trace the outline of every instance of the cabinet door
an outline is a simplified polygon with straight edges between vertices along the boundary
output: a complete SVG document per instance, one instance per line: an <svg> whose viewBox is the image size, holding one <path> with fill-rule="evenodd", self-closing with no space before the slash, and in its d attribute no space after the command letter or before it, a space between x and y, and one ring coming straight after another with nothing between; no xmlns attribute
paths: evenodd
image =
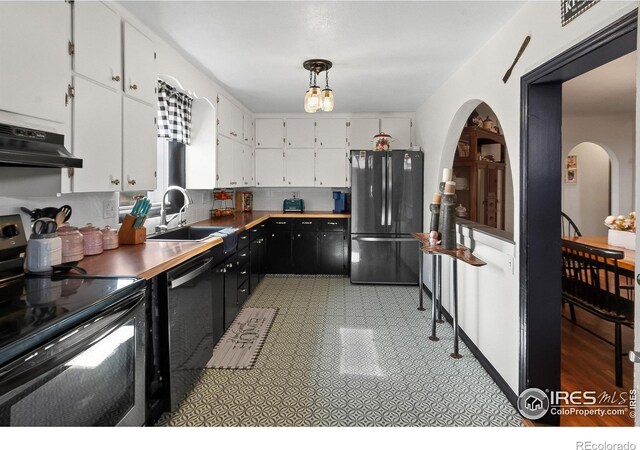
<svg viewBox="0 0 640 450"><path fill-rule="evenodd" d="M284 123L282 119L272 119L270 118L264 119L255 119L255 130L256 148L273 149L277 148L281 150L284 146Z"/></svg>
<svg viewBox="0 0 640 450"><path fill-rule="evenodd" d="M311 231L294 231L293 236L292 250L293 260L293 269L295 273L302 274L313 274L318 273L318 233Z"/></svg>
<svg viewBox="0 0 640 450"><path fill-rule="evenodd" d="M315 123L314 119L286 119L286 127L287 143L286 148L306 149L315 148Z"/></svg>
<svg viewBox="0 0 640 450"><path fill-rule="evenodd" d="M225 273L224 300L224 316L225 330L229 327L239 312L240 307L238 303L238 287L237 283L238 277L238 262L237 255L234 254L224 262Z"/></svg>
<svg viewBox="0 0 640 450"><path fill-rule="evenodd" d="M216 186L221 188L224 187L232 187L233 178L235 169L234 164L234 148L233 143L230 139L220 135L218 138L217 152L216 171L217 175Z"/></svg>
<svg viewBox="0 0 640 450"><path fill-rule="evenodd" d="M260 280L260 264L261 254L262 247L260 243L261 238L258 238L250 243L250 279L249 277L250 285L250 292L254 293Z"/></svg>
<svg viewBox="0 0 640 450"><path fill-rule="evenodd" d="M156 172L157 164L157 130L155 122L156 109L151 106L123 96L123 141L122 145L123 171L122 189L126 191L155 190L157 186Z"/></svg>
<svg viewBox="0 0 640 450"><path fill-rule="evenodd" d="M155 57L154 46L152 41L129 24L125 22L124 27L124 67L125 75L124 92L128 95L150 104L155 107L157 103L157 97L156 93L157 85L157 72L155 68Z"/></svg>
<svg viewBox="0 0 640 450"><path fill-rule="evenodd" d="M121 89L123 84L123 76L121 52L121 25L120 16L101 2L75 2L74 7L74 71L112 88Z"/></svg>
<svg viewBox="0 0 640 450"><path fill-rule="evenodd" d="M346 120L342 119L318 119L316 122L316 135L317 147L318 149L337 148L343 149L347 147L347 131Z"/></svg>
<svg viewBox="0 0 640 450"><path fill-rule="evenodd" d="M348 152L344 149L319 149L316 151L315 170L315 186L324 187L343 187L347 185L347 173L346 175Z"/></svg>
<svg viewBox="0 0 640 450"><path fill-rule="evenodd" d="M411 133L412 121L408 118L381 118L381 131L390 135L393 139L391 145L392 149L409 149L412 145Z"/></svg>
<svg viewBox="0 0 640 450"><path fill-rule="evenodd" d="M232 180L231 183L233 187L241 187L243 184L244 169L243 164L244 164L243 149L244 146L239 142L233 141L233 172L231 176Z"/></svg>
<svg viewBox="0 0 640 450"><path fill-rule="evenodd" d="M243 122L244 114L242 110L234 105L233 104L232 113L232 133L233 139L238 141L244 143L244 138L243 140L244 133Z"/></svg>
<svg viewBox="0 0 640 450"><path fill-rule="evenodd" d="M348 128L349 142L349 146L351 150L368 150L372 149L372 141L374 136L380 132L380 126L379 119L367 118L349 119L350 124Z"/></svg>
<svg viewBox="0 0 640 450"><path fill-rule="evenodd" d="M74 170L73 183L73 192L94 192L117 191L122 189L122 159L121 94L82 78L76 77L74 81L75 95L73 102L73 155L83 159L83 168Z"/></svg>
<svg viewBox="0 0 640 450"><path fill-rule="evenodd" d="M308 186L314 186L315 182L314 179L315 175L314 162L314 158L315 150L311 149L285 149L285 171L286 185L299 187Z"/></svg>
<svg viewBox="0 0 640 450"><path fill-rule="evenodd" d="M252 147L253 147L254 137L254 129L253 120L250 114L243 113L243 143Z"/></svg>
<svg viewBox="0 0 640 450"><path fill-rule="evenodd" d="M214 347L224 333L225 329L224 314L224 291L225 265L224 261L212 269L212 275L213 321L212 327L213 329L213 339Z"/></svg>
<svg viewBox="0 0 640 450"><path fill-rule="evenodd" d="M71 27L70 20L70 5L65 2L0 2L0 110L21 114L62 123L69 121L69 110L65 105L65 94L71 81L70 64L70 57L67 50Z"/></svg>
<svg viewBox="0 0 640 450"><path fill-rule="evenodd" d="M345 247L346 237L344 232L340 231L324 231L320 233L319 244L319 264L318 273L325 274L344 274L346 270L346 262Z"/></svg>
<svg viewBox="0 0 640 450"><path fill-rule="evenodd" d="M254 153L252 148L246 145L241 145L242 149L241 178L242 186L246 187L255 185L254 177Z"/></svg>
<svg viewBox="0 0 640 450"><path fill-rule="evenodd" d="M256 186L265 187L275 187L284 185L284 166L283 149L268 149L256 148L255 153L255 176Z"/></svg>
<svg viewBox="0 0 640 450"><path fill-rule="evenodd" d="M267 273L274 273L279 274L288 273L292 273L292 231L273 231L268 234L267 249Z"/></svg>
<svg viewBox="0 0 640 450"><path fill-rule="evenodd" d="M233 139L239 138L236 129L238 125L238 114L242 115L242 112L228 99L224 95L219 95L218 98L218 133Z"/></svg>

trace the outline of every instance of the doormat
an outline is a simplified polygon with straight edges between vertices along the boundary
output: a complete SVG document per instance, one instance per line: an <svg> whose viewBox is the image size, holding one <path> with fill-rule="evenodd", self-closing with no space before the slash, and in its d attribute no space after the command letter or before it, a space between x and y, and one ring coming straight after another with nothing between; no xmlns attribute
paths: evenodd
<svg viewBox="0 0 640 450"><path fill-rule="evenodd" d="M206 368L227 369L251 369L254 365L277 313L278 308L258 308L248 307L241 310L231 325L214 348L212 357L207 364Z"/></svg>

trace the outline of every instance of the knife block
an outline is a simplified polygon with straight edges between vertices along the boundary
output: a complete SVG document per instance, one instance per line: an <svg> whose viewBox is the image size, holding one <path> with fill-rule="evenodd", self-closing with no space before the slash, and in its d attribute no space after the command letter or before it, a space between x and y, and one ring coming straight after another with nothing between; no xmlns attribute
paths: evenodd
<svg viewBox="0 0 640 450"><path fill-rule="evenodd" d="M133 215L127 214L124 219L122 224L118 232L118 239L120 244L131 245L140 244L146 242L146 228L141 225L138 229L133 228L136 218Z"/></svg>

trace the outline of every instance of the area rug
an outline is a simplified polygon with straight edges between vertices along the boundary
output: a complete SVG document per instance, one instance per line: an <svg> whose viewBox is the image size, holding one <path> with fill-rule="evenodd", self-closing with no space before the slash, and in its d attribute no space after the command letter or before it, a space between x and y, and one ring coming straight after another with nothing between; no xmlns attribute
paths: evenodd
<svg viewBox="0 0 640 450"><path fill-rule="evenodd" d="M212 357L207 364L206 368L227 369L251 369L254 365L277 313L278 308L259 308L247 307L240 311L231 325L214 348Z"/></svg>

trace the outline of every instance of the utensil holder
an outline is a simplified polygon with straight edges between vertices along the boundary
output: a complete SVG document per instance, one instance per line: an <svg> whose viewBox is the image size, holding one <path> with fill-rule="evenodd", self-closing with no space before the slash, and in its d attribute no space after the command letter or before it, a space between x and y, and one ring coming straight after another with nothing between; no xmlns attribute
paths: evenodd
<svg viewBox="0 0 640 450"><path fill-rule="evenodd" d="M120 244L131 245L140 244L146 242L146 228L142 226L138 228L132 228L136 220L135 216L127 214L124 219L122 224L118 232L118 239Z"/></svg>

